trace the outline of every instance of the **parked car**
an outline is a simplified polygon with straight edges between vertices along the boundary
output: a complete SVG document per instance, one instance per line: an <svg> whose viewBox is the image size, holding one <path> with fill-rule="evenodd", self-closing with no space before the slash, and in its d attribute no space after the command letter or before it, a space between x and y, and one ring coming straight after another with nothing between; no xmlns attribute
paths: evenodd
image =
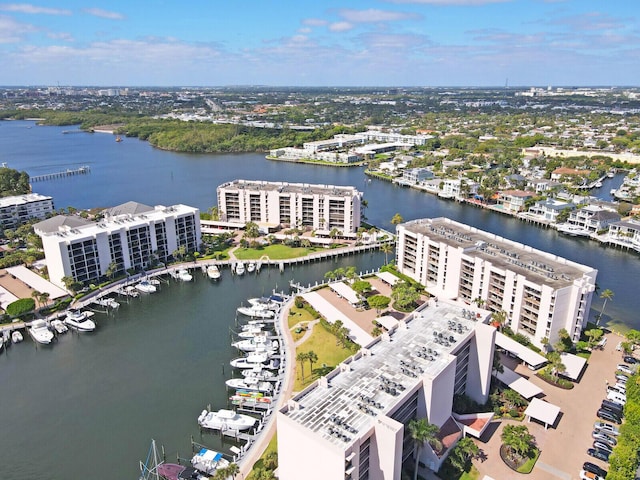
<svg viewBox="0 0 640 480"><path fill-rule="evenodd" d="M611 422L618 424L622 423L620 417L614 413L608 410L604 409L599 409L597 412L597 417L603 420Z"/></svg>
<svg viewBox="0 0 640 480"><path fill-rule="evenodd" d="M616 388L620 391L621 391L626 394L626 384L624 383L617 383L613 386Z"/></svg>
<svg viewBox="0 0 640 480"><path fill-rule="evenodd" d="M613 412L617 415L622 418L623 416L623 410L624 406L621 404L617 402L604 399L601 404L601 409L605 409Z"/></svg>
<svg viewBox="0 0 640 480"><path fill-rule="evenodd" d="M626 403L626 395L627 394L616 391L609 391L607 395L607 399L620 404L623 405Z"/></svg>
<svg viewBox="0 0 640 480"><path fill-rule="evenodd" d="M585 462L583 465L583 470L585 471L594 473L604 478L607 474L607 471L595 464L590 462Z"/></svg>
<svg viewBox="0 0 640 480"><path fill-rule="evenodd" d="M608 435L612 435L616 436L620 433L618 428L611 424L603 422L595 422L594 425L594 429L601 432L605 433Z"/></svg>
<svg viewBox="0 0 640 480"><path fill-rule="evenodd" d="M634 373L634 369L632 369L629 365L623 364L618 364L616 369L624 373L631 375Z"/></svg>
<svg viewBox="0 0 640 480"><path fill-rule="evenodd" d="M593 472L582 470L581 470L579 475L581 480L605 480L605 477L599 475Z"/></svg>
<svg viewBox="0 0 640 480"><path fill-rule="evenodd" d="M603 461L608 462L610 454L608 451L605 451L593 448L591 448L587 450L587 454L593 457Z"/></svg>
<svg viewBox="0 0 640 480"><path fill-rule="evenodd" d="M619 373L615 375L615 379L616 378L618 382L625 384L626 384L627 380L628 382L629 376L623 373Z"/></svg>
<svg viewBox="0 0 640 480"><path fill-rule="evenodd" d="M592 438L597 441L600 441L606 443L611 446L615 446L617 443L616 439L597 430L592 431Z"/></svg>
<svg viewBox="0 0 640 480"><path fill-rule="evenodd" d="M628 364L634 365L635 364L640 363L640 360L635 358L636 357L628 356L628 355L623 357L623 361Z"/></svg>
<svg viewBox="0 0 640 480"><path fill-rule="evenodd" d="M618 384L614 385L611 385L607 387L607 393L615 392L624 395L626 395L626 389L624 388L619 388Z"/></svg>
<svg viewBox="0 0 640 480"><path fill-rule="evenodd" d="M609 454L613 452L613 447L610 445L604 442L600 441L594 441L593 444L593 448L604 451L608 452Z"/></svg>

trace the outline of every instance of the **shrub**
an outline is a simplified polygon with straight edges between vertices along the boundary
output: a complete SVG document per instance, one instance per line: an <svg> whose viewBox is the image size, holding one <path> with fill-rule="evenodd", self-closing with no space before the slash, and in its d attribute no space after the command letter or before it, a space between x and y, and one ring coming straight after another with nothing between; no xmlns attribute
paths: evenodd
<svg viewBox="0 0 640 480"><path fill-rule="evenodd" d="M300 309L304 308L305 304L306 303L302 297L298 296L296 296L294 300L295 307Z"/></svg>
<svg viewBox="0 0 640 480"><path fill-rule="evenodd" d="M18 317L34 310L35 306L35 299L31 298L24 298L15 301L8 305L6 309L7 314L13 317Z"/></svg>

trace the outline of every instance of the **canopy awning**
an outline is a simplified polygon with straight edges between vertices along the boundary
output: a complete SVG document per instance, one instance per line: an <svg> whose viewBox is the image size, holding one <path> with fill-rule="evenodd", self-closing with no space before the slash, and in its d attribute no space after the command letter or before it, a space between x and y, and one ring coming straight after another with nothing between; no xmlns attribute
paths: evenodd
<svg viewBox="0 0 640 480"><path fill-rule="evenodd" d="M344 298L352 305L356 305L362 302L362 301L355 291L349 286L343 282L335 282L328 285L335 293Z"/></svg>
<svg viewBox="0 0 640 480"><path fill-rule="evenodd" d="M383 272L377 272L375 275L379 278L384 282L392 286L400 280L399 277L396 276L391 273L386 271L381 271Z"/></svg>
<svg viewBox="0 0 640 480"><path fill-rule="evenodd" d="M503 372L497 372L496 377L502 382L510 388L514 390L527 399L529 399L543 392L543 390L539 387L523 377L512 370L503 366Z"/></svg>
<svg viewBox="0 0 640 480"><path fill-rule="evenodd" d="M539 399L537 398L533 398L524 413L525 417L533 418L545 424L545 431L549 425L553 426L560 412L560 407Z"/></svg>
<svg viewBox="0 0 640 480"><path fill-rule="evenodd" d="M569 378L574 381L577 381L581 374L587 362L587 359L579 356L568 353L561 353L561 362L565 367L565 371L560 373L563 376Z"/></svg>
<svg viewBox="0 0 640 480"><path fill-rule="evenodd" d="M500 332L497 332L495 342L496 345L516 355L524 362L534 369L536 369L547 363L547 359L543 356L537 353L525 346L508 337Z"/></svg>

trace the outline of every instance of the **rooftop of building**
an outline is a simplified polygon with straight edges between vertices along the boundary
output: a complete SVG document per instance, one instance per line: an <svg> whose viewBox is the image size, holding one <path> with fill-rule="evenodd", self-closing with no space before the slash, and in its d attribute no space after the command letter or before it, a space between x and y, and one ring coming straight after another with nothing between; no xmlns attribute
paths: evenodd
<svg viewBox="0 0 640 480"><path fill-rule="evenodd" d="M585 273L593 271L593 268L573 262L563 258L499 236L446 218L441 217L430 219L420 219L401 224L408 231L429 236L450 246L462 248L467 255L478 257L490 262L499 268L516 272L536 284L544 283L555 289L569 286L575 281L583 277Z"/></svg>
<svg viewBox="0 0 640 480"><path fill-rule="evenodd" d="M127 202L121 205L104 210L105 216L101 221L90 221L78 216L59 215L35 224L33 230L42 235L57 235L71 238L75 235L81 237L92 236L102 231L119 229L123 226L132 226L146 224L155 219L159 220L174 215L181 215L198 211L195 208L180 204L167 207L159 205L152 207L136 202Z"/></svg>
<svg viewBox="0 0 640 480"><path fill-rule="evenodd" d="M261 191L277 191L283 193L322 194L320 195L352 196L360 194L355 187L349 186L324 185L316 184L277 182L260 181L238 179L222 184L217 188L238 189L243 189Z"/></svg>
<svg viewBox="0 0 640 480"><path fill-rule="evenodd" d="M422 379L435 377L455 359L450 355L460 349L473 334L478 322L489 322L488 312L484 312L478 319L477 311L452 302L437 302L432 299L410 317L407 323L402 322L388 334L381 336L372 344L344 363L328 377L325 386L322 380L295 396L282 411L288 417L334 445L347 449L353 439L372 427L378 414L389 414Z"/></svg>
<svg viewBox="0 0 640 480"><path fill-rule="evenodd" d="M36 193L29 193L20 195L4 197L0 198L0 208L19 205L24 204L35 202L46 201L51 201L53 197L43 195Z"/></svg>

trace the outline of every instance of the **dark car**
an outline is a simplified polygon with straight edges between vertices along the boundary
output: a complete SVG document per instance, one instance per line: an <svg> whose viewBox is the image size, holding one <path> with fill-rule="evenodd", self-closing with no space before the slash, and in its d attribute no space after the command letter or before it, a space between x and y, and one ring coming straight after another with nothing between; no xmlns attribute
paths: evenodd
<svg viewBox="0 0 640 480"><path fill-rule="evenodd" d="M605 478L608 472L597 465L590 462L585 462L583 465L583 470L589 472L593 473L601 477Z"/></svg>
<svg viewBox="0 0 640 480"><path fill-rule="evenodd" d="M587 450L587 454L593 457L603 461L608 462L610 454L608 452L593 448L591 448Z"/></svg>
<svg viewBox="0 0 640 480"><path fill-rule="evenodd" d="M597 412L597 417L603 420L612 422L618 424L622 423L620 418L619 415L615 414L615 413L605 409L599 409Z"/></svg>
<svg viewBox="0 0 640 480"><path fill-rule="evenodd" d="M624 356L623 359L624 362L628 364L635 364L640 363L640 360L636 359L635 357L629 356Z"/></svg>
<svg viewBox="0 0 640 480"><path fill-rule="evenodd" d="M601 404L601 409L605 409L613 412L620 417L624 416L623 415L623 410L624 406L623 405L613 401L609 400L603 400Z"/></svg>

